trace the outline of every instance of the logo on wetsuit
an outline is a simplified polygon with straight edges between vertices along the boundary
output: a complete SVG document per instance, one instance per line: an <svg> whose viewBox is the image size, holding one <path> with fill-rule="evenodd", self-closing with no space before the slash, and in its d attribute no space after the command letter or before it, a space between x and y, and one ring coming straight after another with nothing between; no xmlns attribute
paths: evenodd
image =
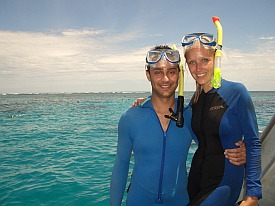
<svg viewBox="0 0 275 206"><path fill-rule="evenodd" d="M217 106L213 106L209 108L209 111L219 110L220 109L224 109L224 106L223 105L219 105Z"/></svg>

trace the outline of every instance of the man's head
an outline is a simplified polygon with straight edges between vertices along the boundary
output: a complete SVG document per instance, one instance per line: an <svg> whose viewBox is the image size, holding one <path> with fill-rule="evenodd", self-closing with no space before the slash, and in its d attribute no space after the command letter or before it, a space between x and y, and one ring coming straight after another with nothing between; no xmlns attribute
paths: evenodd
<svg viewBox="0 0 275 206"><path fill-rule="evenodd" d="M166 45L159 45L148 51L146 58L146 73L147 79L151 82L152 88L152 95L156 94L157 96L162 97L170 97L174 96L176 89L178 85L179 75L179 68L180 56L178 51L172 49Z"/></svg>

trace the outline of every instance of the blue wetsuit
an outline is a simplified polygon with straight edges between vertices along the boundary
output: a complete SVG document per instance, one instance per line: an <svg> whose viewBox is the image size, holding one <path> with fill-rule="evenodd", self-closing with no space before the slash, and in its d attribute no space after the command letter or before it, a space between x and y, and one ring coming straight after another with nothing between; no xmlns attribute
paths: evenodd
<svg viewBox="0 0 275 206"><path fill-rule="evenodd" d="M117 206L121 205L122 200L125 190L128 175L131 153L133 150L135 161L132 176L131 185L127 197L126 204L130 206L153 206L157 205L166 206L187 206L189 199L187 189L187 180L186 163L188 151L192 140L190 132L191 124L191 113L190 108L184 111L184 128L177 127L174 121L170 121L167 131L163 131L161 124L156 113L153 108L151 101L147 101L141 106L131 108L124 113L119 121L118 130L118 139L117 154L112 174L110 193L110 201L112 206Z"/></svg>
<svg viewBox="0 0 275 206"><path fill-rule="evenodd" d="M190 199L190 206L201 205L201 206L208 205L231 206L235 205L240 193L244 176L244 167L232 165L224 155L224 149L236 147L235 143L243 138L246 146L247 161L246 166L246 195L261 198L262 194L262 190L260 181L261 169L261 156L260 158L261 149L255 112L250 96L245 87L241 84L222 80L222 85L218 90L214 88L207 93L201 92L198 102L192 106L192 128L198 139L199 145L193 159L188 179L188 191Z"/></svg>

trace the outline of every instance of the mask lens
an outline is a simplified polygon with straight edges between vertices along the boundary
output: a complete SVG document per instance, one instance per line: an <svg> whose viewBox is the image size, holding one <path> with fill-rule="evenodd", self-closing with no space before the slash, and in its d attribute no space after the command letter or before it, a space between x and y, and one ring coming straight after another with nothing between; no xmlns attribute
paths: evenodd
<svg viewBox="0 0 275 206"><path fill-rule="evenodd" d="M201 35L200 37L200 41L203 43L211 43L215 40L214 39L213 35L205 34L206 35Z"/></svg>
<svg viewBox="0 0 275 206"><path fill-rule="evenodd" d="M180 61L179 52L175 50L167 50L169 51L165 51L166 56L169 61L173 63L178 62Z"/></svg>
<svg viewBox="0 0 275 206"><path fill-rule="evenodd" d="M192 43L193 43L193 41L198 37L195 35L187 35L183 37L182 42L183 47L184 45L188 45Z"/></svg>
<svg viewBox="0 0 275 206"><path fill-rule="evenodd" d="M148 63L154 63L158 62L162 55L162 52L160 51L150 51L147 53L147 57L146 59Z"/></svg>

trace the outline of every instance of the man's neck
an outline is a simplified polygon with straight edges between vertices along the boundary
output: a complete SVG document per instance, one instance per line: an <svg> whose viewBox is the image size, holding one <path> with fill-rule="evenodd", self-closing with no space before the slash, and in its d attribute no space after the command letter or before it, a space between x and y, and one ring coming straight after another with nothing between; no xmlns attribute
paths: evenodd
<svg viewBox="0 0 275 206"><path fill-rule="evenodd" d="M172 110L175 106L175 101L174 94L172 97L166 98L162 98L157 96L152 95L151 101L154 109L158 117L161 124L163 131L167 131L169 125L170 119L166 118L165 115L170 115L169 108L172 108Z"/></svg>
<svg viewBox="0 0 275 206"><path fill-rule="evenodd" d="M169 108L172 108L172 110L175 106L175 98L174 96L166 98L164 98L152 95L151 101L155 111L158 114L169 114Z"/></svg>

